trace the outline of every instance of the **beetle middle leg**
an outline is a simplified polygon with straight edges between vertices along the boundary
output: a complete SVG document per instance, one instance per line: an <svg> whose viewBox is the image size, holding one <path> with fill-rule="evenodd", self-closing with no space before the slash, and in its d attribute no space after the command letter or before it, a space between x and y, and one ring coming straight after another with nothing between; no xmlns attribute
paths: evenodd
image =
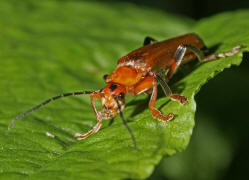
<svg viewBox="0 0 249 180"><path fill-rule="evenodd" d="M165 122L165 121L169 121L169 120L173 119L174 115L173 113L170 113L166 116L162 114L159 110L155 108L155 104L157 97L158 90L157 89L157 84L155 80L153 80L153 88L150 101L149 103L149 107L152 113L152 115L153 117L159 119L157 120L161 120Z"/></svg>
<svg viewBox="0 0 249 180"><path fill-rule="evenodd" d="M182 104L184 104L187 102L187 98L181 95L177 94L172 94L172 92L166 83L160 76L156 75L152 75L146 77L140 82L135 86L134 91L134 95L137 95L141 93L146 93L150 91L152 88L151 98L149 103L149 107L152 113L152 116L160 120L165 121L171 120L174 116L172 113L170 113L166 116L161 113L160 111L155 108L155 104L157 97L157 84L156 80L159 82L163 89L166 95L170 97L172 99L170 100L178 101Z"/></svg>
<svg viewBox="0 0 249 180"><path fill-rule="evenodd" d="M154 43L159 42L153 38L152 38L148 36L146 37L145 38L143 43L143 47L144 46Z"/></svg>

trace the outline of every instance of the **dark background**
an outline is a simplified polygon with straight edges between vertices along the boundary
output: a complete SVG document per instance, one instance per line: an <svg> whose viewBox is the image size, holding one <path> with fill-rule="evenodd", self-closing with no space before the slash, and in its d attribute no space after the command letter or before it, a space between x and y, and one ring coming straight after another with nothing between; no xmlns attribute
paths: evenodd
<svg viewBox="0 0 249 180"><path fill-rule="evenodd" d="M249 1L247 0L153 0L101 0L103 1L111 3L122 2L129 2L137 5L143 7L147 7L155 9L159 9L168 13L172 13L179 14L190 17L194 19L199 19L201 18L210 16L217 13L225 11L229 11L244 8L249 8Z"/></svg>
<svg viewBox="0 0 249 180"><path fill-rule="evenodd" d="M196 97L197 107L196 120L196 125L189 145L185 151L174 156L163 159L152 175L149 179L152 180L171 179L175 180L186 179L222 179L226 180L243 179L249 179L249 119L248 115L249 109L249 52L243 53L243 63L238 67L234 67L225 70L216 77L208 82L200 91ZM120 0L120 2L130 2L146 8L148 7L169 13L178 14L189 17L196 20L210 16L221 12L247 8L249 12L249 0L208 0L204 1L200 0L188 0L184 1L180 0L159 0L155 1L147 0ZM115 3L119 1L105 0L109 3Z"/></svg>

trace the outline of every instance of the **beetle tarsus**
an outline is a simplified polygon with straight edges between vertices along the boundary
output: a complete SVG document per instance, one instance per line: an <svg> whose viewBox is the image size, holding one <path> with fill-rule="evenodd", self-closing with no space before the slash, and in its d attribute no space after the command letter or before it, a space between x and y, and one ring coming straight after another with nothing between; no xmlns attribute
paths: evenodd
<svg viewBox="0 0 249 180"><path fill-rule="evenodd" d="M171 95L170 96L171 100L180 102L182 104L186 104L188 101L187 97L177 94L173 94Z"/></svg>
<svg viewBox="0 0 249 180"><path fill-rule="evenodd" d="M166 116L162 114L159 110L155 109L153 110L152 111L152 117L159 120L160 121L166 122L172 120L174 118L174 114L172 113L170 113L167 115Z"/></svg>
<svg viewBox="0 0 249 180"><path fill-rule="evenodd" d="M98 131L100 128L102 124L102 121L100 120L98 120L98 122L93 128L93 129L84 134L83 135L79 133L75 133L73 137L76 138L78 139L76 140L81 140L85 139L89 136L97 132L98 132Z"/></svg>
<svg viewBox="0 0 249 180"><path fill-rule="evenodd" d="M81 140L85 139L90 135L83 134L85 135L83 135L79 133L75 133L73 136L73 138L77 138L77 140Z"/></svg>
<svg viewBox="0 0 249 180"><path fill-rule="evenodd" d="M201 62L205 62L218 59L218 58L222 58L232 56L237 53L239 52L239 51L243 46L239 44L240 45L235 46L231 51L218 53L219 54L214 54L207 56L202 60L201 61Z"/></svg>

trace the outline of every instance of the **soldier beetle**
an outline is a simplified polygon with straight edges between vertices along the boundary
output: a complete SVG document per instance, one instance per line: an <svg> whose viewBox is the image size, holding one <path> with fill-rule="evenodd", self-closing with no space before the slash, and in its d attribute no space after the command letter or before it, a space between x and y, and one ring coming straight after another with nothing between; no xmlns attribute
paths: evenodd
<svg viewBox="0 0 249 180"><path fill-rule="evenodd" d="M217 59L223 57L231 56L238 52L242 45L235 46L231 51L222 53L214 54L206 56L204 55L207 49L203 41L198 35L191 33L160 42L158 42L154 39L150 37L146 37L144 41L143 47L133 51L125 56L119 59L115 70L109 75L105 75L104 77L106 85L103 89L95 91L86 91L67 93L49 99L20 115L9 125L9 130L15 122L28 114L53 101L64 97L87 94L91 94L91 104L97 120L97 124L88 132L84 134L77 133L73 136L80 140L84 139L92 134L98 132L102 124L102 120L112 118L116 116L119 112L123 122L130 134L134 144L134 148L136 149L136 144L134 136L124 120L122 112L125 106L125 95L136 96L142 93L151 94L149 105L153 118L166 122L170 120L175 116L172 112L167 115L162 114L155 106L158 91L157 86L158 81L165 93L172 101L177 101L181 104L185 104L188 100L187 97L177 94L173 94L166 82L171 78L171 77L180 64L186 63L197 58L201 62L205 62ZM103 108L101 111L98 111L94 103L94 99L101 99ZM160 71L167 69L169 69L165 77L158 76Z"/></svg>

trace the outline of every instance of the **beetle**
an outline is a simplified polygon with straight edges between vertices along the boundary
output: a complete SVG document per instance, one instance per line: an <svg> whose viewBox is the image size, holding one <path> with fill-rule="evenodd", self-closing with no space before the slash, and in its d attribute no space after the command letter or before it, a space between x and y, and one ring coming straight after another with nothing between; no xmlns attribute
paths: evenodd
<svg viewBox="0 0 249 180"><path fill-rule="evenodd" d="M92 134L98 132L102 124L102 120L112 118L116 116L119 113L132 138L135 149L136 145L134 136L124 120L122 112L125 106L125 95L136 96L142 93L151 94L151 97L149 103L149 108L152 114L152 117L165 122L166 122L174 118L174 114L170 113L166 115L162 114L155 106L158 91L157 82L161 85L166 95L170 97L170 100L177 101L181 104L185 104L188 100L187 97L177 94L172 93L172 92L167 84L168 81L179 66L192 60L197 59L201 62L205 62L217 59L223 57L231 56L238 52L242 45L235 46L232 51L205 56L205 52L207 49L201 38L196 33L190 33L171 39L159 42L150 37L146 37L142 47L131 52L118 60L116 69L110 74L104 76L106 85L103 89L95 91L85 91L62 94L49 99L20 115L9 125L9 130L15 122L31 112L36 110L52 101L65 97L86 94L91 94L91 104L98 123L88 132L84 134L77 133L73 136L80 140L84 139ZM93 99L101 99L103 109L98 112ZM168 68L167 74L163 77L159 76L159 72Z"/></svg>

